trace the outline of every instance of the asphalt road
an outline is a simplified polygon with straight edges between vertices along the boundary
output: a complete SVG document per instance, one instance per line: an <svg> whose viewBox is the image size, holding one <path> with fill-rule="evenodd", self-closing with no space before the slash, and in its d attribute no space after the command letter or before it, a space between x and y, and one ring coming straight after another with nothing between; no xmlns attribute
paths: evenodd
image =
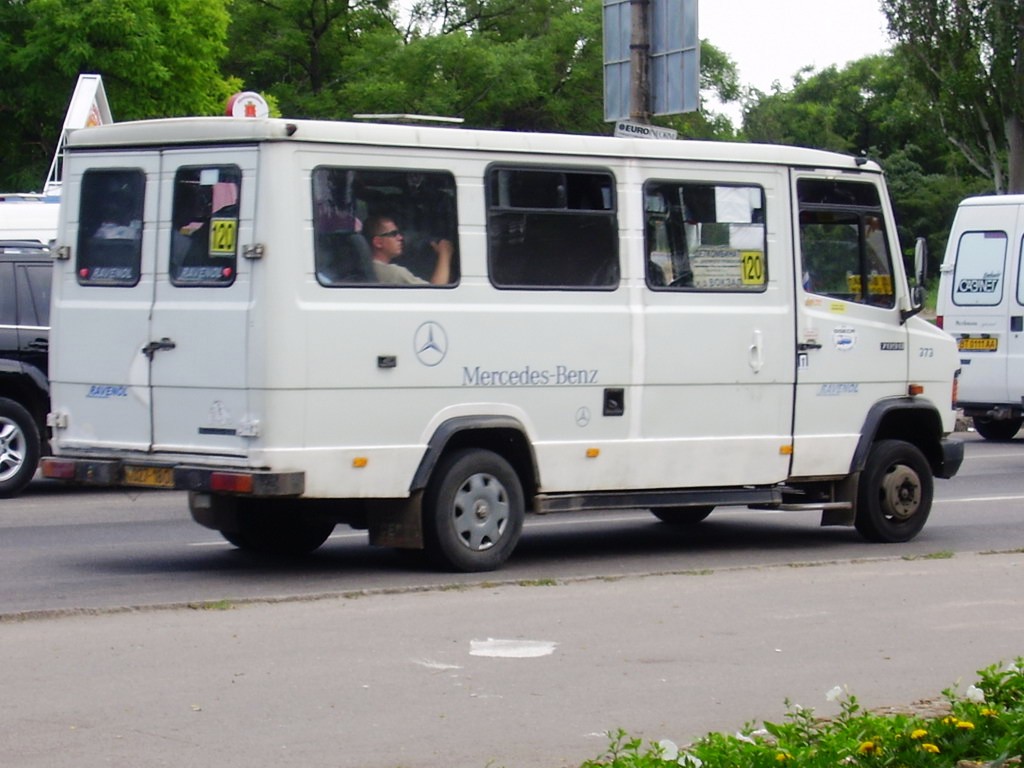
<svg viewBox="0 0 1024 768"><path fill-rule="evenodd" d="M1024 491L1019 481L1024 441L1000 445L971 440L961 477L940 483L933 518L915 542L897 546L867 545L846 529L820 529L809 513L722 512L688 533L673 532L643 513L605 517L535 519L509 565L500 573L457 577L432 572L345 529L311 560L285 566L242 556L190 521L177 494L87 494L43 487L0 507L0 575L4 580L0 618L0 766L331 766L335 768L555 768L575 765L602 752L608 729L683 743L710 730L734 730L749 721L783 718L786 699L826 715L837 711L824 692L843 684L866 706L905 706L959 682L964 689L981 666L1023 655Z"/></svg>
<svg viewBox="0 0 1024 768"><path fill-rule="evenodd" d="M0 614L303 596L488 583L600 577L896 556L920 556L938 552L976 552L1024 547L1024 487L1019 480L1024 462L1024 438L1010 443L989 443L969 434L964 465L956 479L936 481L936 501L929 524L914 541L900 545L866 544L852 529L818 527L819 512L767 512L723 508L698 526L678 530L660 523L645 511L529 518L521 544L506 566L498 573L459 575L434 572L414 557L367 545L366 533L339 526L331 540L309 558L298 562L273 561L240 553L214 532L196 525L189 516L184 494L173 492L86 491L44 481L33 484L26 495L0 504Z"/></svg>

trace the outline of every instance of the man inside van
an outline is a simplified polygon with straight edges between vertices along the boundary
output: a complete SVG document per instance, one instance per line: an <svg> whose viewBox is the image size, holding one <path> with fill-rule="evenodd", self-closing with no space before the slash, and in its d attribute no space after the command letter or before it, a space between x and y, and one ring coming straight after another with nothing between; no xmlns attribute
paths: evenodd
<svg viewBox="0 0 1024 768"><path fill-rule="evenodd" d="M454 249L451 241L445 239L431 240L430 244L437 257L435 268L429 282L415 275L408 269L392 262L401 256L404 248L404 236L393 219L383 216L373 216L366 221L363 227L363 232L367 237L371 248L374 272L378 281L385 284L408 285L444 285L450 282L451 264Z"/></svg>

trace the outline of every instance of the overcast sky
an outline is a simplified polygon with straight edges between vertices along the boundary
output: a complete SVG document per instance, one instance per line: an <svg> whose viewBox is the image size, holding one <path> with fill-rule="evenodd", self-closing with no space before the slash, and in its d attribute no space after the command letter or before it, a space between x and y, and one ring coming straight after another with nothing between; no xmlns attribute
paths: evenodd
<svg viewBox="0 0 1024 768"><path fill-rule="evenodd" d="M792 86L792 75L805 65L813 65L818 71L833 64L840 65L888 49L890 45L885 21L877 0L698 0L698 35L729 55L739 66L741 84L752 85L767 93L776 79L786 90Z"/></svg>

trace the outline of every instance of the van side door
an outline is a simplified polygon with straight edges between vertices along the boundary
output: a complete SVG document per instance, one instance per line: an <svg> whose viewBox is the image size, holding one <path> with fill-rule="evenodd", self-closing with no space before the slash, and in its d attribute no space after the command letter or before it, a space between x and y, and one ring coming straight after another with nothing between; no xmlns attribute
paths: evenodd
<svg viewBox="0 0 1024 768"><path fill-rule="evenodd" d="M792 423L794 360L791 301L793 278L790 264L788 180L784 169L674 169L651 169L644 184L645 264L643 296L643 459L634 470L648 487L724 487L782 482L788 474Z"/></svg>

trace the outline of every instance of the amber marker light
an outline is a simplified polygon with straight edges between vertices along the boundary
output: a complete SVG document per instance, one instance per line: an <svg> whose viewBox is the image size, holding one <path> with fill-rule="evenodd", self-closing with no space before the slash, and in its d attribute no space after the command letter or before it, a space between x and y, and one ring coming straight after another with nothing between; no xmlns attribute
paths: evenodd
<svg viewBox="0 0 1024 768"><path fill-rule="evenodd" d="M368 464L368 457L355 457L352 462L352 467L358 469L365 468Z"/></svg>
<svg viewBox="0 0 1024 768"><path fill-rule="evenodd" d="M908 387L908 392L910 396L915 396L920 395L924 393L924 386L919 384L915 384L911 383Z"/></svg>
<svg viewBox="0 0 1024 768"><path fill-rule="evenodd" d="M586 450L586 458L597 458L600 454L600 449L592 447Z"/></svg>

